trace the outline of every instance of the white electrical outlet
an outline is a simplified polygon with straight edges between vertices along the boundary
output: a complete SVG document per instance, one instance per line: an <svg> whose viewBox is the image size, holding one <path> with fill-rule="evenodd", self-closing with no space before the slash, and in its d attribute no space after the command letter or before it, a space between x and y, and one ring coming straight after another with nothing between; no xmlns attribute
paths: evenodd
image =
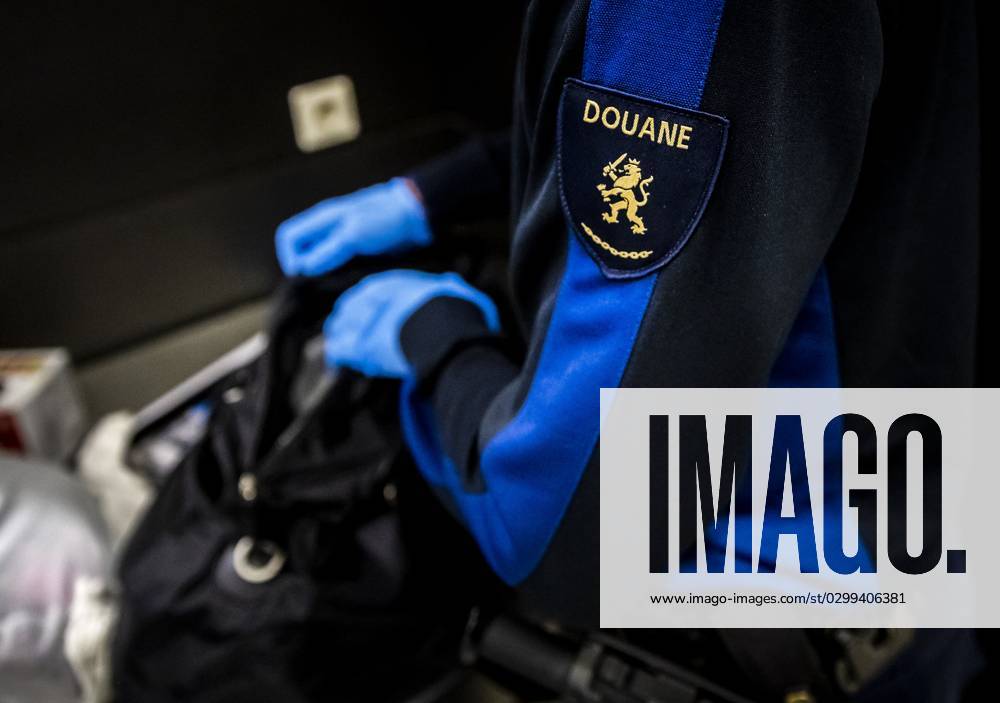
<svg viewBox="0 0 1000 703"><path fill-rule="evenodd" d="M348 75L339 75L292 87L287 94L296 143L302 152L312 152L356 139L361 130L360 119L353 83Z"/></svg>

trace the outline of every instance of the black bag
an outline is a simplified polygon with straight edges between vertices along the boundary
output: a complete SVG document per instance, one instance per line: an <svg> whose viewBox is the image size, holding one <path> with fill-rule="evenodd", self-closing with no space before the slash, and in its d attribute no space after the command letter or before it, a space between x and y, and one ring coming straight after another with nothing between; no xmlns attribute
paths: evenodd
<svg viewBox="0 0 1000 703"><path fill-rule="evenodd" d="M303 346L318 330L336 295L358 276L290 282L280 295L270 328L270 347L258 361L225 380L214 393L214 413L206 436L170 477L129 542L120 564L121 616L113 652L115 692L119 701L384 701L410 694L456 665L455 651L474 594L482 594L490 581L474 544L427 490L402 447L397 427L397 384L352 376L320 377L303 407L296 407L289 396L300 370Z"/></svg>

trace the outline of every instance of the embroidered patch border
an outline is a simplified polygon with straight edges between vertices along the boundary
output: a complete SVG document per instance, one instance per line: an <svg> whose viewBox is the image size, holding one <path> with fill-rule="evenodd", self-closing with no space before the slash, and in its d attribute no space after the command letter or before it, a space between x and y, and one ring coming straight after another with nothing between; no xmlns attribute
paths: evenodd
<svg viewBox="0 0 1000 703"><path fill-rule="evenodd" d="M699 223L718 177L728 136L729 120L715 115L661 103L575 79L566 80L560 102L557 135L557 154L561 204L570 225L607 278L626 279L643 276L669 263L685 245Z"/></svg>

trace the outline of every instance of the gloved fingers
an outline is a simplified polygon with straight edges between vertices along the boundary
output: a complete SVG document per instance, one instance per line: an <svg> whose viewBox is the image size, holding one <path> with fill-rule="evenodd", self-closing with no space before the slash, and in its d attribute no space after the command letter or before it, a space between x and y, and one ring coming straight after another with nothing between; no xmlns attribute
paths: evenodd
<svg viewBox="0 0 1000 703"><path fill-rule="evenodd" d="M295 275L301 273L301 258L315 249L318 244L331 237L335 237L340 224L346 213L344 207L334 201L325 201L285 221L278 226L275 238L276 253L283 271L288 275Z"/></svg>
<svg viewBox="0 0 1000 703"><path fill-rule="evenodd" d="M330 329L331 336L336 336L340 334L352 334L361 337L363 343L370 332L378 323L387 310L388 306L376 300L367 298L360 301L354 306L335 313L335 317Z"/></svg>
<svg viewBox="0 0 1000 703"><path fill-rule="evenodd" d="M302 256L309 251L326 235L326 231L313 231L290 234L285 230L279 229L276 235L276 250L279 263L286 275L292 276L300 273Z"/></svg>
<svg viewBox="0 0 1000 703"><path fill-rule="evenodd" d="M353 307L345 307L338 305L326 320L323 332L325 340L329 341L340 339L349 341L353 344L355 339L360 336L369 323L369 317Z"/></svg>
<svg viewBox="0 0 1000 703"><path fill-rule="evenodd" d="M279 226L275 236L275 247L279 265L286 276L290 276L297 275L298 271L297 257L295 251L294 242L288 231Z"/></svg>
<svg viewBox="0 0 1000 703"><path fill-rule="evenodd" d="M356 368L356 361L362 357L361 344L364 332L370 324L369 316L354 306L342 306L338 305L324 323L324 355L329 366L335 366L345 364Z"/></svg>
<svg viewBox="0 0 1000 703"><path fill-rule="evenodd" d="M309 276L318 276L334 270L342 266L357 254L350 232L340 231L332 231L310 249L296 256L297 271L300 275Z"/></svg>
<svg viewBox="0 0 1000 703"><path fill-rule="evenodd" d="M366 221L356 213L347 213L337 224L334 232L317 243L311 250L298 252L297 263L300 274L308 276L318 276L338 268L357 255L372 255L401 252L413 247L413 243L402 241L388 246L385 238L379 236L377 232L371 230L371 223Z"/></svg>
<svg viewBox="0 0 1000 703"><path fill-rule="evenodd" d="M400 316L399 306L405 307L407 296L393 281L398 276L386 275L394 272L381 272L367 277L341 295L324 325L326 364L348 366L370 376L402 377L406 370L400 351L392 348L391 337L395 334L393 321Z"/></svg>
<svg viewBox="0 0 1000 703"><path fill-rule="evenodd" d="M325 200L289 218L279 225L279 229L285 230L291 238L296 238L305 233L325 230L343 216L350 208L344 200L350 196L342 196Z"/></svg>
<svg viewBox="0 0 1000 703"><path fill-rule="evenodd" d="M363 344L372 327L376 325L380 317L386 310L390 301L382 292L358 284L341 295L324 324L324 337L329 342L335 341L342 346L358 347Z"/></svg>
<svg viewBox="0 0 1000 703"><path fill-rule="evenodd" d="M367 275L340 295L334 306L334 314L342 310L349 310L368 311L382 307L392 300L396 291L395 287L383 284L385 274L392 272L387 271Z"/></svg>
<svg viewBox="0 0 1000 703"><path fill-rule="evenodd" d="M364 355L360 350L358 345L359 335L342 334L326 338L324 344L324 356L327 366L331 368L346 366L360 371L364 371L362 367Z"/></svg>
<svg viewBox="0 0 1000 703"><path fill-rule="evenodd" d="M379 315L377 309L374 314L368 315L351 314L347 315L335 315L324 340L324 357L328 367L347 366L369 376L394 376L399 375L389 371L381 361L381 356L373 346L373 339L378 337Z"/></svg>

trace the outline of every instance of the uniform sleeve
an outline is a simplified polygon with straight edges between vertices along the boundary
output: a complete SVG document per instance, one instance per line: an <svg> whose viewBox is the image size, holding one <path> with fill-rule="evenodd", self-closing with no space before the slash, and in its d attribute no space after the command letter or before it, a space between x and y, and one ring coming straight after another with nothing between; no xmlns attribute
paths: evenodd
<svg viewBox="0 0 1000 703"><path fill-rule="evenodd" d="M438 231L463 222L481 220L489 216L505 217L509 207L510 179L510 134L506 131L475 136L452 150L416 168L409 176L417 186L432 227Z"/></svg>
<svg viewBox="0 0 1000 703"><path fill-rule="evenodd" d="M449 498L478 541L491 566L509 583L521 583L541 561L587 465L593 462L599 430L600 387L706 387L837 384L830 290L822 262L849 210L863 159L868 120L881 69L880 23L873 3L855 1L832 4L771 0L762 3L685 0L625 4L591 0L582 79L626 93L728 118L729 141L712 195L700 223L681 252L660 270L625 281L606 278L587 252L570 218L549 236L566 238L566 253L551 309L533 329L528 358L514 363L502 354L477 316L425 305L405 326L401 344L421 376L403 390L403 422L407 440L426 478Z"/></svg>

